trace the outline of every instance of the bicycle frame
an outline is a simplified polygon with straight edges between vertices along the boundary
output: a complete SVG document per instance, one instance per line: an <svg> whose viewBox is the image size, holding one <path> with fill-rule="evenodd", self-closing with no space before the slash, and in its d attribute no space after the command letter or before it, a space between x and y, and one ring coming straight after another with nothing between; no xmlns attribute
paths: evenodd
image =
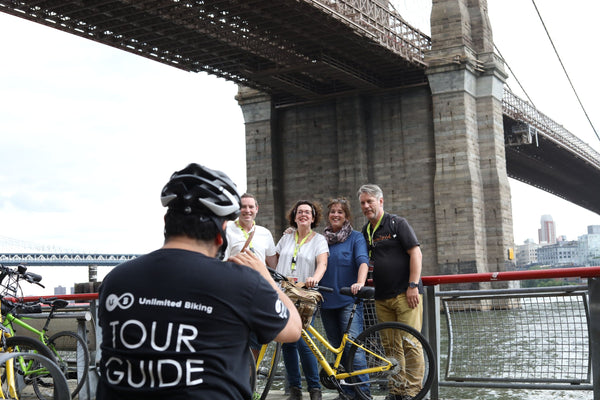
<svg viewBox="0 0 600 400"><path fill-rule="evenodd" d="M311 324L307 330L302 329L302 338L309 347L317 359L318 363L329 376L333 376L337 380L342 380L350 377L372 373L390 370L393 365L389 360L378 355L372 352L360 344L356 342L349 337L348 331L344 332L341 342L340 347L336 348L331 345ZM340 365L343 352L347 344L351 344L381 360L383 364L381 366L368 368L349 372L337 373L338 369ZM325 348L336 356L333 366L328 363L324 355L310 336L309 333L313 335L317 341L321 343Z"/></svg>
<svg viewBox="0 0 600 400"><path fill-rule="evenodd" d="M17 392L15 379L14 358L6 361L5 369L6 375L6 380L8 388L8 395L14 399L18 398L18 394ZM2 398L5 398L2 390Z"/></svg>
<svg viewBox="0 0 600 400"><path fill-rule="evenodd" d="M4 367L6 383L8 391L7 395L14 399L18 399L18 395L17 391L15 378L14 359L10 358L12 359L7 360ZM2 335L2 350L6 352L5 345L5 339L12 335L11 330L1 325L0 330L0 335ZM4 395L4 391L0 389L0 395L2 399L6 398ZM4 320L0 314L0 321Z"/></svg>
<svg viewBox="0 0 600 400"><path fill-rule="evenodd" d="M11 398L18 399L18 392L16 387L14 362L17 362L21 370L22 371L26 371L26 375L30 375L47 372L45 367L33 369L29 368L35 363L31 360L27 361L20 357L15 359L10 359L6 361L5 369L8 388L8 393ZM0 330L2 335L6 337L14 336L13 322L18 325L30 331L39 335L40 339L45 338L44 332L40 331L21 321L11 314L9 312L3 319L0 314L0 319L2 326ZM47 343L44 339L42 343ZM4 398L3 393L0 397Z"/></svg>
<svg viewBox="0 0 600 400"><path fill-rule="evenodd" d="M267 349L267 345L262 345L258 355L256 359L256 363L257 369L265 355Z"/></svg>
<svg viewBox="0 0 600 400"><path fill-rule="evenodd" d="M47 338L45 333L43 330L39 330L33 327L10 313L5 315L5 316L2 322L2 326L3 325L10 330L11 335L14 335L14 330L13 325L16 325L25 329L33 333L38 336L42 343L47 344Z"/></svg>
<svg viewBox="0 0 600 400"><path fill-rule="evenodd" d="M37 329L28 324L10 313L7 313L2 321L2 325L10 331L10 335L14 336L15 332L14 331L13 324L23 328L37 335L41 342L46 345L48 341L45 332ZM31 369L27 366L25 364L24 360L18 358L17 361L20 365L22 371L27 371L27 375L43 372L46 370L45 368Z"/></svg>

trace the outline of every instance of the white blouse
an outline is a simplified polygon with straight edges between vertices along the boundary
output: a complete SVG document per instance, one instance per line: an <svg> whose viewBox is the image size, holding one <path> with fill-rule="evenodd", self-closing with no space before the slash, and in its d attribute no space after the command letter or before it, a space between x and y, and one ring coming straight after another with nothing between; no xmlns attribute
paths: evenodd
<svg viewBox="0 0 600 400"><path fill-rule="evenodd" d="M276 246L276 251L279 255L276 271L287 277L293 277L299 282L305 282L307 278L312 276L316 268L316 259L318 255L329 252L328 244L324 236L318 233L313 236L311 240L306 242L297 249L296 256L295 270L292 270L292 260L296 246L295 236L294 232L289 234L284 234Z"/></svg>

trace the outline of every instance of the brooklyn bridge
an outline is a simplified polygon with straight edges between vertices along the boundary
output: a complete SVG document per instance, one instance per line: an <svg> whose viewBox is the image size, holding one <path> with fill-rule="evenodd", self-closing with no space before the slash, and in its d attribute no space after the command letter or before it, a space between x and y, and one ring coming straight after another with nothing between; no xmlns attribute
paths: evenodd
<svg viewBox="0 0 600 400"><path fill-rule="evenodd" d="M401 214L410 214L424 246L432 250L426 253L427 273L493 271L509 269L513 239L508 176L555 194L598 213L598 176L600 169L598 153L539 110L504 87L506 76L503 59L495 52L485 1L434 1L431 16L431 37L423 34L383 1L284 1L277 2L214 1L196 2L163 1L82 3L67 1L0 1L1 11L190 72L205 71L240 84L238 99L246 120L247 188L259 196L264 224L278 232L284 225L284 212L294 199L305 196L310 185L310 194L323 202L332 191L351 198L361 182L376 181L385 189L387 208Z"/></svg>

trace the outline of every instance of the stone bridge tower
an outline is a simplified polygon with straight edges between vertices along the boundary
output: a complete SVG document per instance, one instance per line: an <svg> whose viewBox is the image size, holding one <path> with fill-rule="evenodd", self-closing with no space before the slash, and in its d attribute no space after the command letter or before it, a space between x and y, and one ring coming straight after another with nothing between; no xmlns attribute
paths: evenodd
<svg viewBox="0 0 600 400"><path fill-rule="evenodd" d="M436 225L436 246L440 273L492 272L510 269L512 264L507 253L513 246L513 231L510 189L506 169L502 104L505 75L503 64L493 52L492 34L487 11L487 0L434 0L431 15L432 49L426 56L432 101L435 149L436 156L434 202Z"/></svg>
<svg viewBox="0 0 600 400"><path fill-rule="evenodd" d="M485 0L442 0L433 2L431 25L433 48L427 55L429 83L373 93L350 95L313 103L276 108L268 95L241 86L237 98L245 118L248 191L256 195L260 203L259 223L270 228L276 241L285 227L285 214L296 200L308 198L326 204L330 198L343 196L351 200L355 229L360 229L364 222L356 196L357 189L364 183L378 183L384 191L384 210L407 217L419 237L424 257L424 275L502 271L511 265L506 255L513 242L510 192L506 174L501 101L505 76L501 62L493 55L493 47Z"/></svg>

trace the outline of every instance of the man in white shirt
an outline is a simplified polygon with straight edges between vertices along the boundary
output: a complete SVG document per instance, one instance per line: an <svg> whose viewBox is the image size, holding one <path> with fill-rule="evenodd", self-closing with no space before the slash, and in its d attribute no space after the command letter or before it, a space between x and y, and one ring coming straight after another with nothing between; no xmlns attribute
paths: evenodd
<svg viewBox="0 0 600 400"><path fill-rule="evenodd" d="M275 244L271 232L264 227L255 224L255 219L259 209L257 200L252 194L244 193L241 197L241 211L239 216L236 220L227 222L226 233L227 245L224 255L225 260L240 253L249 237L252 233L252 238L248 247L261 261L271 268L276 269L277 265L277 258ZM259 353L261 345L259 344L255 335L251 332L250 341L251 350L256 359Z"/></svg>
<svg viewBox="0 0 600 400"><path fill-rule="evenodd" d="M254 232L248 248L256 254L258 258L271 268L275 269L277 265L277 259L274 241L271 232L264 227L255 224L255 219L259 209L258 203L256 199L252 194L244 193L241 197L241 212L238 218L234 221L229 221L226 228L227 246L225 253L224 259L237 254L241 251L250 234Z"/></svg>

